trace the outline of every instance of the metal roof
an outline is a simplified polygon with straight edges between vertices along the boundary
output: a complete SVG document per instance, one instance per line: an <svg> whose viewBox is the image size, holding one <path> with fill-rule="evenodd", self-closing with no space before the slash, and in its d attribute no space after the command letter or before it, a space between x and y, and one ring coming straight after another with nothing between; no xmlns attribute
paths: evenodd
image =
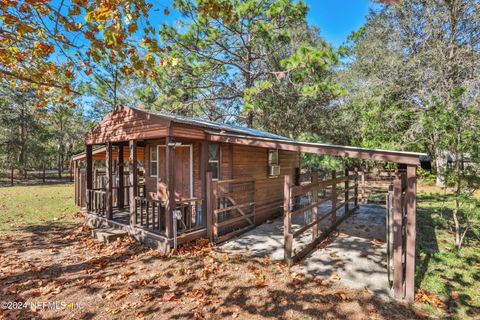
<svg viewBox="0 0 480 320"><path fill-rule="evenodd" d="M143 112L146 112L168 119L174 122L189 124L200 126L207 128L220 130L238 133L246 135L259 137L272 139L286 141L294 141L293 139L270 133L265 131L254 129L232 124L226 124L198 118L188 117L180 115L170 113L163 111L156 111L131 107L130 108Z"/></svg>

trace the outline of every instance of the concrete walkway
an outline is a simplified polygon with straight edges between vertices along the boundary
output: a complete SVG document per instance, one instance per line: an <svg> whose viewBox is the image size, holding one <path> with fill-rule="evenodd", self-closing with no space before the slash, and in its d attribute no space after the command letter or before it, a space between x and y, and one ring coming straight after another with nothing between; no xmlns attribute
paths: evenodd
<svg viewBox="0 0 480 320"><path fill-rule="evenodd" d="M385 297L389 295L386 261L385 226L385 207L378 205L361 205L356 214L345 221L339 227L337 233L332 235L333 242L322 244L292 269L298 272L302 272L328 279L335 273L340 278L339 282L354 288L367 288L378 295ZM258 257L268 256L271 260L280 260L284 258L283 218L279 218L270 223L264 224L222 245L223 249L230 252L245 252ZM300 248L311 240L311 235L307 231L302 238L294 240L294 250ZM291 223L294 230L310 220L308 215L303 215ZM325 229L330 223L329 219L324 219L320 224L320 229ZM328 212L330 205L326 204L320 208L320 212ZM340 211L338 215L344 214Z"/></svg>

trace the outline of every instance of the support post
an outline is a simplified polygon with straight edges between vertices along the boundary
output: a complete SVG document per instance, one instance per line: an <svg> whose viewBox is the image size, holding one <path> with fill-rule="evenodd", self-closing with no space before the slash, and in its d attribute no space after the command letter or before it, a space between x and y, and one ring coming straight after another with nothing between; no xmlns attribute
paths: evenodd
<svg viewBox="0 0 480 320"><path fill-rule="evenodd" d="M79 180L78 182L77 167L77 161L72 161L72 169L74 176L74 193L75 205L79 206L78 205L79 201L78 200L78 186ZM43 171L45 171L45 166L43 163L42 166Z"/></svg>
<svg viewBox="0 0 480 320"><path fill-rule="evenodd" d="M363 168L361 175L361 180L362 188L361 186L362 203L366 203L366 198L365 194L366 190L365 171Z"/></svg>
<svg viewBox="0 0 480 320"><path fill-rule="evenodd" d="M333 182L332 185L331 206L332 204L332 224L336 222L336 216L337 198L338 198L336 184L337 186L336 179L336 170L332 170L332 174L331 172Z"/></svg>
<svg viewBox="0 0 480 320"><path fill-rule="evenodd" d="M129 191L129 198L130 224L131 226L135 225L137 220L136 213L136 200L138 179L137 178L137 140L130 140L129 143L129 182L130 186Z"/></svg>
<svg viewBox="0 0 480 320"><path fill-rule="evenodd" d="M117 154L117 162L118 166L117 175L118 180L117 191L117 203L118 207L120 210L124 208L124 193L125 195L124 186L124 154L123 156L124 149L123 144L119 144L121 145L118 145Z"/></svg>
<svg viewBox="0 0 480 320"><path fill-rule="evenodd" d="M105 178L106 202L106 214L108 219L111 220L113 217L113 208L112 193L113 189L112 172L112 144L113 143L109 142L106 145L106 174Z"/></svg>
<svg viewBox="0 0 480 320"><path fill-rule="evenodd" d="M394 297L398 299L403 299L404 294L403 287L403 262L402 256L403 252L402 243L402 210L401 205L402 199L402 182L400 177L396 177L393 183L393 254L394 276Z"/></svg>
<svg viewBox="0 0 480 320"><path fill-rule="evenodd" d="M416 166L407 166L407 216L406 260L405 289L405 299L410 302L414 301L414 290L415 268L415 260L416 222Z"/></svg>
<svg viewBox="0 0 480 320"><path fill-rule="evenodd" d="M209 195L209 190L211 187L211 183L209 186L209 179L211 181L211 174L210 177L207 175L208 161L208 157L209 145L208 141L202 141L201 145L200 164L201 189L202 207L202 224L206 226L208 225L208 202L211 198L211 195ZM207 229L207 235L209 235L208 228ZM211 241L214 239L210 239Z"/></svg>
<svg viewBox="0 0 480 320"><path fill-rule="evenodd" d="M206 209L206 225L207 235L210 241L212 242L214 241L213 234L213 229L212 222L214 206L213 200L212 181L212 172L207 170L206 175Z"/></svg>
<svg viewBox="0 0 480 320"><path fill-rule="evenodd" d="M355 172L354 179L354 184L355 188L354 189L354 207L357 208L358 206L358 177L359 173L358 172L358 168L355 167L354 172Z"/></svg>
<svg viewBox="0 0 480 320"><path fill-rule="evenodd" d="M347 168L345 168L345 172L344 193L345 202L344 209L344 215L347 215L349 210L349 201L348 203L349 197L349 169Z"/></svg>
<svg viewBox="0 0 480 320"><path fill-rule="evenodd" d="M289 175L285 175L284 178L284 256L285 262L288 266L292 265L293 235L291 231L291 217L290 213L291 201L291 191L292 177Z"/></svg>
<svg viewBox="0 0 480 320"><path fill-rule="evenodd" d="M166 174L166 182L167 188L166 193L167 197L165 205L165 211L166 215L165 219L166 223L166 235L171 244L174 242L173 223L177 223L173 221L173 212L175 208L175 190L174 171L175 151L174 147L171 142L173 142L171 137L167 137L166 142L165 170Z"/></svg>
<svg viewBox="0 0 480 320"><path fill-rule="evenodd" d="M212 214L212 218L211 222L213 220L212 224L213 234L213 241L217 241L219 235L218 224L218 213L213 212L217 209L218 194L217 196L218 185L218 181L212 181L211 186L212 184L212 199L211 197L212 203L212 209L213 207Z"/></svg>
<svg viewBox="0 0 480 320"><path fill-rule="evenodd" d="M87 212L91 212L93 208L92 198L91 193L89 190L93 189L93 158L92 145L86 145L86 179L87 201Z"/></svg>
<svg viewBox="0 0 480 320"><path fill-rule="evenodd" d="M313 227L312 232L312 241L315 241L317 238L319 233L318 218L318 194L320 187L317 187L313 189L312 194L312 203L316 205L312 208L312 220L316 222ZM318 182L318 173L315 169L313 172L312 170L312 176L311 183L315 186Z"/></svg>

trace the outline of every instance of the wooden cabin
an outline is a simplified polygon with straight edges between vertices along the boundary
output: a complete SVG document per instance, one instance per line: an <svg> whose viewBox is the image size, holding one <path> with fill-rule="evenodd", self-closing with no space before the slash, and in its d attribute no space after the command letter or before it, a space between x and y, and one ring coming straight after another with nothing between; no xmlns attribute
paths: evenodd
<svg viewBox="0 0 480 320"><path fill-rule="evenodd" d="M86 138L86 152L74 157L77 205L86 207L91 223L96 225L100 221L117 224L136 225L140 230L133 233L143 239L152 237L154 245L167 252L170 247L186 240L207 236L207 226L211 226L206 213L209 208L207 191L214 185L218 202L216 227L210 236L219 242L283 213L283 178L299 170L300 155L299 151L232 143L211 139L215 135L222 137L230 136L262 138L280 142L293 142L293 140L259 130L131 108L120 107L108 115L89 132ZM179 223L172 225L167 211L173 211ZM80 164L86 161L83 170ZM135 191L132 196L128 189Z"/></svg>
<svg viewBox="0 0 480 320"><path fill-rule="evenodd" d="M410 300L413 296L413 276L415 251L415 212L416 168L420 163L421 153L370 149L295 141L291 139L266 132L238 126L133 108L119 107L110 113L89 132L85 140L86 151L73 157L75 177L75 199L77 206L84 207L87 223L93 226L112 226L125 229L135 238L164 252L180 244L203 237L215 242L222 242L278 216L284 216L285 250L286 261L293 258L291 239L306 231L312 231L313 239L308 247L313 249L321 238L317 221L324 218L317 215L317 208L322 201L332 202L332 230L358 207L357 173L348 170L340 178L333 172L330 180L319 181L317 175L312 175L306 184L300 185L300 152L391 162L403 165L406 169L392 185L395 238L395 260L399 270L406 270L404 275L397 273L395 282L398 295L406 292ZM292 216L308 210L312 212L313 220L295 232L291 228ZM319 200L318 195L328 187L334 190L327 200ZM299 197L309 198L307 204L297 206ZM336 217L337 209L343 206L343 217ZM343 184L342 192L336 192L338 184ZM343 202L337 202L339 194L344 195Z"/></svg>

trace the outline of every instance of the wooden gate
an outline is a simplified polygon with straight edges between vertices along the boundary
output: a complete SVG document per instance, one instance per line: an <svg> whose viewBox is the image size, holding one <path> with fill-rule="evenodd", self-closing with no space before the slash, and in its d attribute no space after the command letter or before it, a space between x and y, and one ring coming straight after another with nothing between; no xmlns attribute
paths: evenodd
<svg viewBox="0 0 480 320"><path fill-rule="evenodd" d="M215 242L223 242L252 228L255 227L255 180L250 177L225 180L211 181L211 188L208 188L212 194L208 197L211 198L213 218L212 227L213 233L212 237Z"/></svg>

